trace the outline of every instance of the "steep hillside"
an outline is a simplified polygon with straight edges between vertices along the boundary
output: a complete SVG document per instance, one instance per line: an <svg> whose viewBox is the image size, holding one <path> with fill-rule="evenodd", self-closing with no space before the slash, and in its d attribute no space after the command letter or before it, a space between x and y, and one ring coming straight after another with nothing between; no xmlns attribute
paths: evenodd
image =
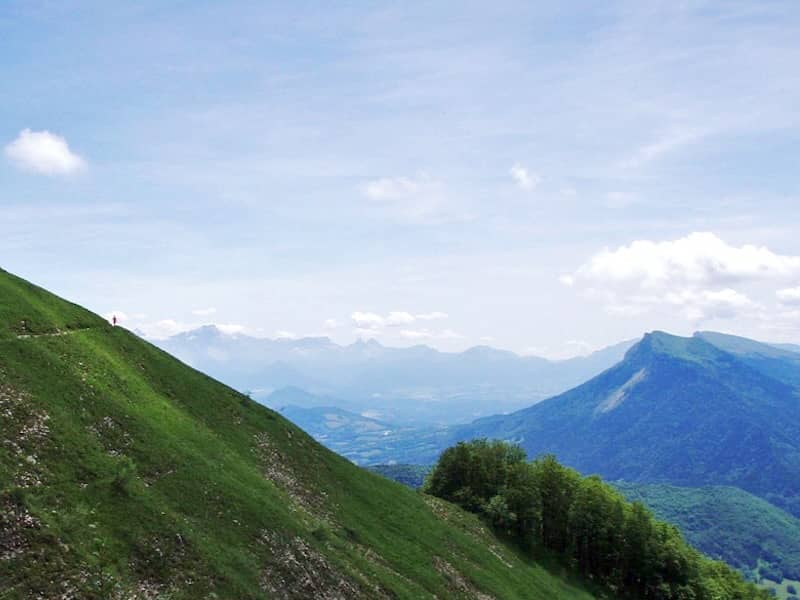
<svg viewBox="0 0 800 600"><path fill-rule="evenodd" d="M52 598L428 598L589 598L587 593L498 542L474 517L442 501L430 499L356 467L324 448L277 414L188 367L121 328L113 328L94 315L0 271L0 597L5 599Z"/></svg>
<svg viewBox="0 0 800 600"><path fill-rule="evenodd" d="M716 484L737 486L800 515L800 393L785 374L779 379L699 337L681 338L658 332L646 335L641 342L629 350L622 362L575 389L515 413L479 420L456 431L454 439L495 438L518 441L532 457L549 452L584 473L597 473L608 479L693 486ZM791 373L791 363L783 362L780 368Z"/></svg>

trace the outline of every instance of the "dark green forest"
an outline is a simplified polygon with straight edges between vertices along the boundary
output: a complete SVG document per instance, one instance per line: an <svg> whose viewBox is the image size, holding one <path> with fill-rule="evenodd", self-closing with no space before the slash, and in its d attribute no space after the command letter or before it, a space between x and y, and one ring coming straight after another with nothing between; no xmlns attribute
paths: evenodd
<svg viewBox="0 0 800 600"><path fill-rule="evenodd" d="M482 440L458 443L444 452L423 486L425 492L455 503L484 517L498 530L532 553L547 551L588 580L620 597L660 600L753 599L770 597L768 593L745 581L741 575L723 563L706 558L686 543L675 527L657 520L642 503L628 501L616 490L596 476L583 477L576 471L560 464L550 454L530 462L520 447L503 442Z"/></svg>

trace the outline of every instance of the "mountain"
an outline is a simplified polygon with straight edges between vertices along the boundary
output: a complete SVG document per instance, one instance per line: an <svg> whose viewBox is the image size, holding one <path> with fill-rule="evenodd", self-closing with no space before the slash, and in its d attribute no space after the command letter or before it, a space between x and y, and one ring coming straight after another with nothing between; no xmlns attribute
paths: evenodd
<svg viewBox="0 0 800 600"><path fill-rule="evenodd" d="M361 469L329 451L278 414L185 365L135 335L0 270L0 597L11 600L42 598L120 599L127 598L322 598L590 598L590 594L498 540L476 518L443 501L426 497Z"/></svg>
<svg viewBox="0 0 800 600"><path fill-rule="evenodd" d="M618 362L633 342L624 342L587 356L561 361L553 361L480 346L458 353L446 353L421 345L408 348L389 348L372 339L343 346L323 337L295 339L261 339L239 334L225 334L212 325L155 342L162 348L198 369L217 378L263 402L270 402L268 395L284 387L293 387L305 390L314 396L338 398L344 403L335 406L360 414L371 414L381 419L406 425L438 425L469 422L481 416L517 410L578 384Z"/></svg>
<svg viewBox="0 0 800 600"><path fill-rule="evenodd" d="M711 486L688 488L657 484L636 484L624 482L613 483L629 500L641 502L650 508L658 518L678 526L688 542L709 556L722 560L744 572L774 579L786 578L800 580L800 520L764 500L735 487Z"/></svg>
<svg viewBox="0 0 800 600"><path fill-rule="evenodd" d="M793 386L800 387L800 354L789 347L784 347L767 344L741 337L711 332L697 332L695 336L705 340L719 348L737 356L744 363L761 372Z"/></svg>
<svg viewBox="0 0 800 600"><path fill-rule="evenodd" d="M726 485L739 487L800 516L800 392L794 383L800 375L796 363L776 356L783 351L774 348L764 356L738 344L731 352L710 342L708 333L685 339L654 331L629 350L620 363L570 391L515 413L482 419L455 429L452 439L497 438L519 442L531 456L552 452L562 461L584 473L597 473L608 479L687 486ZM714 339L721 347L733 341Z"/></svg>

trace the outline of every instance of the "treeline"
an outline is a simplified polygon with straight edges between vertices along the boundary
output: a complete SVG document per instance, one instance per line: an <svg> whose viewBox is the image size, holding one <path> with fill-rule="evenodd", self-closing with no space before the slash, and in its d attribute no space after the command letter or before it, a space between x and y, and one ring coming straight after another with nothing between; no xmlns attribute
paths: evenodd
<svg viewBox="0 0 800 600"><path fill-rule="evenodd" d="M615 490L597 477L582 477L577 472L558 463L552 455L529 462L522 448L502 442L478 440L458 444L443 453L424 485L425 492L458 504L466 509L483 515L497 528L506 532L526 548L546 548L583 576L618 596L648 600L740 600L770 598L768 593L743 580L742 576L723 563L708 559L688 545L675 527L656 520L640 502L629 503Z"/></svg>

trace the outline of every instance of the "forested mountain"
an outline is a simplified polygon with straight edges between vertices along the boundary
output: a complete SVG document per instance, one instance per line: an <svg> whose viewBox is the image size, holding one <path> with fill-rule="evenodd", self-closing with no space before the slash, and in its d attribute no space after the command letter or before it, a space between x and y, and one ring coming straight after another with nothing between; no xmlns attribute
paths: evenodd
<svg viewBox="0 0 800 600"><path fill-rule="evenodd" d="M797 376L797 366L788 360L728 352L709 342L703 334L688 339L657 332L648 334L627 352L623 361L593 379L565 393L515 413L483 419L455 430L454 439L495 438L519 442L532 457L548 452L583 473L597 473L608 479L690 486L733 485L757 495L796 515L800 514L800 391L791 383Z"/></svg>
<svg viewBox="0 0 800 600"><path fill-rule="evenodd" d="M278 414L185 365L127 331L0 270L0 595L3 599L66 598L97 600L138 598L207 599L314 598L562 598L589 599L590 593L494 537L478 519L447 502L423 496L361 469L324 448Z"/></svg>
<svg viewBox="0 0 800 600"><path fill-rule="evenodd" d="M211 325L156 342L162 348L200 370L275 408L297 402L279 402L269 394L286 387L299 388L315 397L334 397L337 403L327 401L312 406L333 406L402 425L437 425L469 422L481 416L516 410L581 383L619 361L633 342L624 342L586 356L560 361L520 355L484 346L475 347L460 353L446 353L423 345L407 348L390 348L372 340L341 346L326 338L278 339L273 340L226 334Z"/></svg>
<svg viewBox="0 0 800 600"><path fill-rule="evenodd" d="M640 501L651 509L657 517L677 526L691 544L711 557L722 560L746 573L777 580L783 577L795 580L800 579L800 520L764 500L735 487L713 486L691 488L657 484L636 484L624 482L613 483L630 501Z"/></svg>

